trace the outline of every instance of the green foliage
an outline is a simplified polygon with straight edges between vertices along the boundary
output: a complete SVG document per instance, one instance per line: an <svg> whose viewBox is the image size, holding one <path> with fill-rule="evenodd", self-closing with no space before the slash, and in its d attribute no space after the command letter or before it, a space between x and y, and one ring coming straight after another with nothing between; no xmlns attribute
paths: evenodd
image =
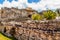
<svg viewBox="0 0 60 40"><path fill-rule="evenodd" d="M9 37L0 32L0 40L15 40L15 38L13 37Z"/></svg>
<svg viewBox="0 0 60 40"><path fill-rule="evenodd" d="M50 10L48 10L44 12L43 13L44 18L46 18L48 20L57 18L56 17L56 13Z"/></svg>
<svg viewBox="0 0 60 40"><path fill-rule="evenodd" d="M0 33L0 40L13 40L4 36Z"/></svg>
<svg viewBox="0 0 60 40"><path fill-rule="evenodd" d="M55 11L57 14L57 16L60 16L60 9L56 9L56 11Z"/></svg>
<svg viewBox="0 0 60 40"><path fill-rule="evenodd" d="M31 18L34 20L42 20L42 16L39 14L32 14Z"/></svg>
<svg viewBox="0 0 60 40"><path fill-rule="evenodd" d="M60 16L60 14L57 15Z"/></svg>

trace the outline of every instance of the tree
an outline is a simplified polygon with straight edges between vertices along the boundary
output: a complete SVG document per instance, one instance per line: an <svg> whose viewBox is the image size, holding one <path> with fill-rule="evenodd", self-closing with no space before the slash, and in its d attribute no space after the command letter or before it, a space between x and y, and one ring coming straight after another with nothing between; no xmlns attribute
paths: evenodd
<svg viewBox="0 0 60 40"><path fill-rule="evenodd" d="M39 14L32 14L31 18L34 20L42 20L42 16Z"/></svg>
<svg viewBox="0 0 60 40"><path fill-rule="evenodd" d="M56 9L56 11L55 11L57 14L57 16L60 16L60 9Z"/></svg>
<svg viewBox="0 0 60 40"><path fill-rule="evenodd" d="M44 12L43 13L44 18L46 18L48 20L57 18L56 17L56 13L50 10L48 10Z"/></svg>

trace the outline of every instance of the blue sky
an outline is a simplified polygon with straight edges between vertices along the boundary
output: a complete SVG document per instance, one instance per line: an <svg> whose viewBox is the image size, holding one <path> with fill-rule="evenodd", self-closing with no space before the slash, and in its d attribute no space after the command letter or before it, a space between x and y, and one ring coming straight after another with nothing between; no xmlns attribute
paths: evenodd
<svg viewBox="0 0 60 40"><path fill-rule="evenodd" d="M37 3L41 0L28 0L28 3L33 3L31 2ZM6 0L0 0L0 4L4 4L2 3ZM6 1L12 2L13 0L8 0ZM15 0L14 1L18 1L19 0Z"/></svg>
<svg viewBox="0 0 60 40"><path fill-rule="evenodd" d="M2 3L6 0L0 0L0 4L4 4Z"/></svg>
<svg viewBox="0 0 60 40"><path fill-rule="evenodd" d="M37 3L41 0L28 0L28 3L33 3L31 2Z"/></svg>
<svg viewBox="0 0 60 40"><path fill-rule="evenodd" d="M12 2L13 0L8 0L6 1ZM18 1L19 0L15 0L14 1Z"/></svg>
<svg viewBox="0 0 60 40"><path fill-rule="evenodd" d="M6 1L12 2L14 0L8 0Z"/></svg>
<svg viewBox="0 0 60 40"><path fill-rule="evenodd" d="M40 11L38 10L42 10L53 9L60 8L60 0L0 0L0 8L3 7L10 7L8 8L12 7L16 7L21 8L32 7L30 8Z"/></svg>
<svg viewBox="0 0 60 40"><path fill-rule="evenodd" d="M6 0L0 0L0 4L4 4L2 3ZM6 1L12 2L13 0L8 0ZM15 0L14 1L18 1L19 0Z"/></svg>

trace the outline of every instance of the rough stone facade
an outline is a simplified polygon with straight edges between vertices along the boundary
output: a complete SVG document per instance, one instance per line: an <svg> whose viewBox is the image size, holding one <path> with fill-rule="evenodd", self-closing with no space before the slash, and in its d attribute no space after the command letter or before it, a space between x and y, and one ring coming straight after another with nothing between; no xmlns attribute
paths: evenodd
<svg viewBox="0 0 60 40"><path fill-rule="evenodd" d="M51 21L52 20L48 21L49 20L45 21L33 21L29 20L31 21L18 22L18 25L17 23L13 24L12 24L8 22L8 23L4 25L4 28L6 28L4 33L8 35L9 37L10 35L15 37L16 39L21 40L60 40L60 21L53 20Z"/></svg>
<svg viewBox="0 0 60 40"><path fill-rule="evenodd" d="M5 19L5 20L10 19L20 18L21 16L21 18L25 17L29 17L27 16L31 15L35 13L39 13L37 11L30 8L24 9L11 8L5 8L7 7L3 8L0 10L0 20Z"/></svg>
<svg viewBox="0 0 60 40"><path fill-rule="evenodd" d="M23 9L11 8L5 8L7 7L3 8L0 10L0 32L1 32L8 36L13 36L18 40L60 40L60 20L50 20L40 21L36 21L35 19L35 21L28 18L28 16L33 15L31 14L39 13L37 11L33 10L30 8ZM42 11L41 14L42 16ZM27 18L27 19L26 20L26 18ZM28 19L30 20L27 20ZM22 20L22 21L21 22L21 20Z"/></svg>

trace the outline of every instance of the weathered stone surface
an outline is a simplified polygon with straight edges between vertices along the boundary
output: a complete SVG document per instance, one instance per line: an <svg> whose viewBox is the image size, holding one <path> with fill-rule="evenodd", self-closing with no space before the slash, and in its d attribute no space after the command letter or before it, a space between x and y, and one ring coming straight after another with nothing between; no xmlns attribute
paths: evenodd
<svg viewBox="0 0 60 40"><path fill-rule="evenodd" d="M16 39L21 40L60 40L60 30L57 28L60 28L60 24L59 26L60 22L60 21L56 21L55 19L55 21L51 21L50 19L50 21L46 21L42 22L43 21L38 21L38 22L30 20L28 23L28 21L20 22L12 22L15 24L13 24L9 22L7 22L4 26L4 28L6 28L5 34L7 34L9 36L14 36ZM9 24L9 25L8 26L8 24Z"/></svg>
<svg viewBox="0 0 60 40"><path fill-rule="evenodd" d="M34 14L34 13L38 13L36 10L30 9L29 8L28 9L7 8L7 7L3 8L0 10L0 19L1 21L20 21L21 20L21 21L23 20L23 21L29 19L30 16L28 16ZM23 19L21 20L21 19Z"/></svg>

